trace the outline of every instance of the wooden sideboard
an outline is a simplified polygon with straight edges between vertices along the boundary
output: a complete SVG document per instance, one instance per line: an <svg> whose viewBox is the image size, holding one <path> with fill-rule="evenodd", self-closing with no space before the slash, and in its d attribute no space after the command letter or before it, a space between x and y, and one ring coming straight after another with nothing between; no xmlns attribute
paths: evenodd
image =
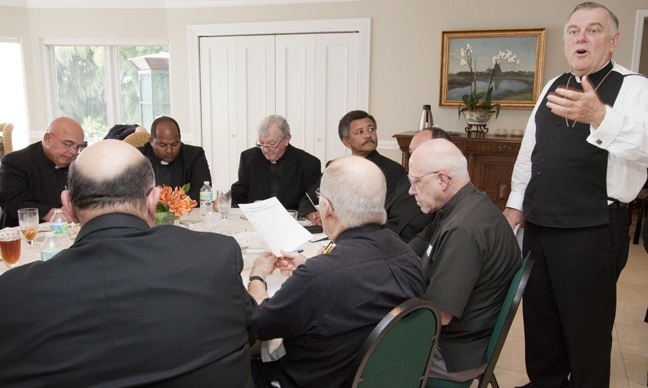
<svg viewBox="0 0 648 388"><path fill-rule="evenodd" d="M504 210L511 188L511 176L520 146L522 137L501 137L489 135L482 137L469 137L465 134L451 136L452 141L463 152L467 159L470 177L473 184L488 195L500 209ZM409 149L409 144L416 131L409 131L394 135L402 153L402 164L408 171Z"/></svg>

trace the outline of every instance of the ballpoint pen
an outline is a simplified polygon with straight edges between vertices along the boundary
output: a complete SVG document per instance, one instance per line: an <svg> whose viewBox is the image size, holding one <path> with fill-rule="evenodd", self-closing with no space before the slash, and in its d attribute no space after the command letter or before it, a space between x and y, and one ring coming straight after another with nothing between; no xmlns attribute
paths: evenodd
<svg viewBox="0 0 648 388"><path fill-rule="evenodd" d="M313 243L324 241L327 240L329 240L331 239L327 236L314 240L308 240Z"/></svg>
<svg viewBox="0 0 648 388"><path fill-rule="evenodd" d="M297 249L292 252L298 253L302 253L303 251L303 249Z"/></svg>

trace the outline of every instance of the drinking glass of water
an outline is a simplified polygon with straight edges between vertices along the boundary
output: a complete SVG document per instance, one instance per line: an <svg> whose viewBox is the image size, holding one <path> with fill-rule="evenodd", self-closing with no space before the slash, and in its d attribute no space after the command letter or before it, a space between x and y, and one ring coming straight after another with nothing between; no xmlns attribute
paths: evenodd
<svg viewBox="0 0 648 388"><path fill-rule="evenodd" d="M217 201L218 211L222 220L226 220L229 219L229 215L231 207L231 191L217 191Z"/></svg>

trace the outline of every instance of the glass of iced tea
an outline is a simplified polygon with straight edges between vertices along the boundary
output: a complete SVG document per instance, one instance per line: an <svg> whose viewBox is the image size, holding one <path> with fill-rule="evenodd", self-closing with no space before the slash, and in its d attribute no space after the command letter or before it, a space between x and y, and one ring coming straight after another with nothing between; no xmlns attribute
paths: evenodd
<svg viewBox="0 0 648 388"><path fill-rule="evenodd" d="M37 208L24 208L18 210L18 217L20 230L29 245L32 245L37 234L39 229L39 214Z"/></svg>
<svg viewBox="0 0 648 388"><path fill-rule="evenodd" d="M20 232L15 229L6 229L0 231L0 250L4 263L10 268L14 268L17 264L19 260L21 251L21 243Z"/></svg>

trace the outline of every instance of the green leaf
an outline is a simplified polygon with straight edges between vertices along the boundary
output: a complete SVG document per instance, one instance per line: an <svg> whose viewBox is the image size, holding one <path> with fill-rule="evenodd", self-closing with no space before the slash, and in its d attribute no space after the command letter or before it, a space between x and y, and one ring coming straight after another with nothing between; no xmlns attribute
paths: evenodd
<svg viewBox="0 0 648 388"><path fill-rule="evenodd" d="M167 212L160 212L159 209L158 210L156 213L156 225L161 225L163 220L167 214Z"/></svg>
<svg viewBox="0 0 648 388"><path fill-rule="evenodd" d="M496 104L492 107L496 110L496 118L498 117L500 110L500 104Z"/></svg>
<svg viewBox="0 0 648 388"><path fill-rule="evenodd" d="M492 87L487 90L487 92L484 101L482 105L485 110L490 110L491 108L491 97L493 90L493 88Z"/></svg>
<svg viewBox="0 0 648 388"><path fill-rule="evenodd" d="M190 188L190 183L186 183L182 188L186 195L187 193L188 195L188 192Z"/></svg>

